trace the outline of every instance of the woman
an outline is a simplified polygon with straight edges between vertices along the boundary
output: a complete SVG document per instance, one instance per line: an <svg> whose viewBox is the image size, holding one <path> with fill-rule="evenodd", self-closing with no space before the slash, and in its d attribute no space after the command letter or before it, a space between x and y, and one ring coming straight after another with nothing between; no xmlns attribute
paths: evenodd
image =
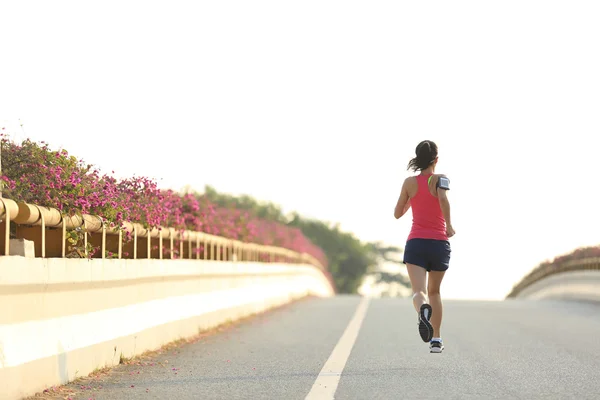
<svg viewBox="0 0 600 400"><path fill-rule="evenodd" d="M438 159L437 145L432 141L424 140L416 148L416 157L409 161L408 168L421 173L405 179L394 213L396 219L402 217L412 206L413 224L405 246L403 262L406 264L413 292L413 303L418 315L419 332L423 342L430 342L430 352L441 353L444 348L440 330L442 319L442 303L440 295L440 286L445 273L449 266L451 249L448 239L455 234L451 221L449 201L447 195L449 180L443 175L434 174ZM427 284L427 273L429 277Z"/></svg>

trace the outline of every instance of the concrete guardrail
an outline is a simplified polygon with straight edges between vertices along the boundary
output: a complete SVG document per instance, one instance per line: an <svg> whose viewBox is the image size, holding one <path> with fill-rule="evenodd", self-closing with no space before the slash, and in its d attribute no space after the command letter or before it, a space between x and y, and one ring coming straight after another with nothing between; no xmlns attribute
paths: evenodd
<svg viewBox="0 0 600 400"><path fill-rule="evenodd" d="M533 283L522 290L512 298L523 298L541 300L564 300L587 301L596 301L600 302L600 271L590 270L586 271L580 271L564 272L551 275Z"/></svg>
<svg viewBox="0 0 600 400"><path fill-rule="evenodd" d="M115 229L100 217L91 215L67 216L55 209L0 198L0 400L20 399L89 374L97 369L118 364L123 358L127 359L179 339L193 336L201 331L285 304L306 296L330 296L334 294L333 279L325 267L312 255L278 247L249 243L199 232L160 227L150 230L139 224L124 222L124 229ZM84 245L73 258L68 252L70 232L75 232ZM88 252L88 243L100 250L94 254Z"/></svg>
<svg viewBox="0 0 600 400"><path fill-rule="evenodd" d="M590 258L576 259L561 263L547 265L542 268L533 271L511 290L507 298L554 299L589 301L600 301L600 258L594 257Z"/></svg>
<svg viewBox="0 0 600 400"><path fill-rule="evenodd" d="M306 296L330 296L334 294L329 278L319 268L309 264L289 264L198 260L165 260L30 258L4 255L0 260L0 400L21 399L51 386L67 383L77 377L85 376L99 368L118 364L122 357L129 358L181 338L190 337L203 330L278 306Z"/></svg>

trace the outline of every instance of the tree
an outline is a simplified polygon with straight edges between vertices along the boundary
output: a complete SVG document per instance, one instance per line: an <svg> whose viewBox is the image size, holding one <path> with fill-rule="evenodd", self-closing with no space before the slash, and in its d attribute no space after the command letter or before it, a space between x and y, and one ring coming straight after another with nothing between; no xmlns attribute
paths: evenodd
<svg viewBox="0 0 600 400"><path fill-rule="evenodd" d="M400 248L395 246L386 245L381 242L376 242L372 243L369 243L370 250L377 256L380 261L386 263L403 264L402 259L398 257L404 251Z"/></svg>
<svg viewBox="0 0 600 400"><path fill-rule="evenodd" d="M232 207L248 211L256 217L286 224L293 227L299 228L308 239L323 250L328 260L328 268L334 280L338 293L356 293L364 276L370 268L386 262L401 263L396 256L403 250L393 246L387 246L379 242L373 243L364 243L350 233L341 231L339 225L327 222L302 217L299 213L293 212L285 216L280 206L270 202L260 202L247 195L237 196L219 193L212 187L206 186L204 195L212 202L222 207ZM393 279L405 285L407 284L406 280L402 277L391 278L386 275L384 279Z"/></svg>

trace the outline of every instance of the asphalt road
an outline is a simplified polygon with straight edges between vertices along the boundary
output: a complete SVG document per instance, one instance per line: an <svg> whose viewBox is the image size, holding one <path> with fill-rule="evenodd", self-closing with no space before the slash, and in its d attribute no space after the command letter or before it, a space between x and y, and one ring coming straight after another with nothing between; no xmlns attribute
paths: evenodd
<svg viewBox="0 0 600 400"><path fill-rule="evenodd" d="M366 304L364 319L351 323L361 303L361 297L338 297L331 299L307 299L234 325L217 333L128 365L121 365L106 374L71 387L80 391L72 399L120 400L127 399L304 399L315 388L325 384L334 389L337 399L600 399L600 304L519 301L487 302L446 301L442 335L446 347L442 354L429 354L428 345L421 341L417 330L416 315L408 299L371 299ZM328 361L342 372L335 385L336 377L321 369ZM349 324L360 330L340 341ZM314 398L333 398L318 393Z"/></svg>

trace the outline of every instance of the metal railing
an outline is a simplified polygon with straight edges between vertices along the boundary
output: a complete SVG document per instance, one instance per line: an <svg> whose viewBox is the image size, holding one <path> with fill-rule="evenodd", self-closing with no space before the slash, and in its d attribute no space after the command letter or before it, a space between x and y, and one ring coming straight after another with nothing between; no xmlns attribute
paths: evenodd
<svg viewBox="0 0 600 400"><path fill-rule="evenodd" d="M167 258L227 261L272 262L310 264L325 271L323 265L310 254L297 252L284 248L240 241L196 231L162 228L146 229L141 224L125 222L123 230L109 227L104 219L95 215L69 216L63 215L58 209L19 202L0 197L0 243L4 242L4 251L0 250L0 254L11 255L11 239L24 239L34 242L35 250L35 257L50 258L67 258L67 247L68 233L74 231L80 232L83 236L85 257L97 258L160 259ZM88 242L100 250L91 256L87 251ZM131 235L132 240L124 241L124 235ZM17 229L11 231L11 225Z"/></svg>
<svg viewBox="0 0 600 400"><path fill-rule="evenodd" d="M507 296L507 298L513 298L526 288L539 281L547 277L561 273L568 272L590 270L600 270L600 257L592 257L588 258L575 259L563 262L548 264L535 269L521 280L511 291Z"/></svg>

